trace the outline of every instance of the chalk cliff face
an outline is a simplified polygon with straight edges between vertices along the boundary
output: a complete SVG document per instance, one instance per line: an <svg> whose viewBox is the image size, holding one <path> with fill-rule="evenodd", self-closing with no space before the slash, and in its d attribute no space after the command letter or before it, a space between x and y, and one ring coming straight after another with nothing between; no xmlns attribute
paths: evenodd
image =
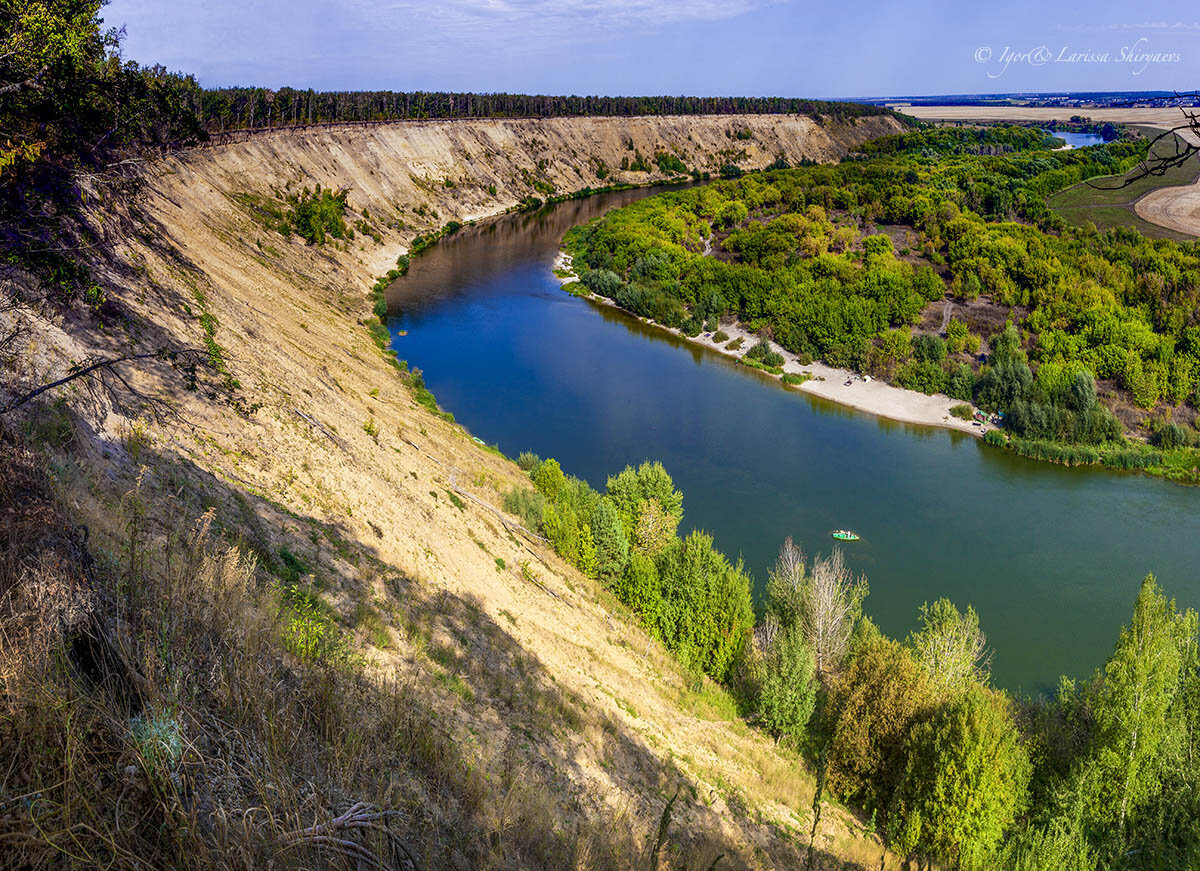
<svg viewBox="0 0 1200 871"><path fill-rule="evenodd" d="M317 184L350 189L352 207L367 210L386 224L400 218L410 230L401 239L451 220L466 221L501 212L530 194L540 198L618 182L639 184L669 177L655 163L656 154L675 154L689 168L716 172L728 163L746 170L761 169L781 157L793 165L804 159L820 162L836 161L863 141L902 130L891 116L873 116L845 122L819 122L802 115L759 115L408 122L367 127L341 127L256 134L244 141L187 152L168 161L177 174L163 186L164 193L186 187L190 199L217 194L292 189ZM364 259L380 272L397 253L390 244L369 249ZM622 170L640 158L651 171ZM424 216L411 211L426 206Z"/></svg>
<svg viewBox="0 0 1200 871"><path fill-rule="evenodd" d="M523 855L507 838L523 826L532 842L569 832L592 853L588 868L636 863L668 797L682 786L671 835L702 868L723 851L728 867L789 867L800 863L797 832L808 832L813 781L796 760L741 723L720 689L696 685L608 594L536 541L507 530L498 511L505 491L529 484L513 463L477 445L462 429L422 407L361 324L370 314L367 290L418 232L502 211L527 196L665 176L620 169L622 162L673 152L690 168L762 167L777 159L835 160L863 141L901 129L890 117L827 126L795 115L399 123L375 127L272 132L226 145L193 150L150 164L136 204L95 206L94 223L112 251L97 270L109 299L102 327L93 316L36 317L22 381L48 381L88 354L131 354L171 347L207 348L226 370L223 387L181 390L178 371L149 360L126 373L141 392L168 396L178 416L154 417L136 402L69 402L77 431L63 488L99 547L122 553L121 500L145 467L141 491L155 536L173 535L211 506L217 527L262 556L291 554L364 652L369 680L401 680L411 704L432 713L468 761L477 804L429 797L426 822L410 835L424 855L467 855L466 865L489 867L486 856ZM352 220L366 220L377 234L314 246L265 228L246 202L318 185L348 189ZM846 814L825 813L816 846L826 854L877 865L880 850ZM420 796L430 775L415 768L391 772L395 794ZM233 384L236 402L221 396ZM353 800L395 800L357 794Z"/></svg>

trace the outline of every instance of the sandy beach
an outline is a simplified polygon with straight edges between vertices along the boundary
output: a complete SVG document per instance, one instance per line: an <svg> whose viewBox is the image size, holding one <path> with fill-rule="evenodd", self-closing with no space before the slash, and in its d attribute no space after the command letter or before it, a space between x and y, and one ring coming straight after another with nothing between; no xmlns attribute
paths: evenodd
<svg viewBox="0 0 1200 871"><path fill-rule="evenodd" d="M901 422L953 429L978 437L993 427L962 420L950 414L950 408L963 402L940 394L932 396L896 387L874 379L868 381L856 373L817 362L802 365L795 356L772 341L770 347L784 357L783 373L801 374L808 373L813 376L800 385L790 385L791 389L816 396L868 413ZM743 356L760 339L739 324L723 323L720 329L730 337L722 342L714 342L710 331L694 337L685 336L680 330L661 325L621 308L612 300L589 293L585 298L597 304L619 309L647 324L682 339L736 359ZM578 279L572 269L570 255L560 251L554 262L554 270L570 274L556 276L562 285ZM738 350L729 350L724 346L736 338L744 340Z"/></svg>

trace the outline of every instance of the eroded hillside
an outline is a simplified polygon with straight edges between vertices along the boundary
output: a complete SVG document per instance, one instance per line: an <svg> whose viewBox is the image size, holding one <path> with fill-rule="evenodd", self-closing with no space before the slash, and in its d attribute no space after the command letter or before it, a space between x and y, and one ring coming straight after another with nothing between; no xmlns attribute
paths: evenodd
<svg viewBox="0 0 1200 871"><path fill-rule="evenodd" d="M106 707L126 718L95 716L94 739L112 750L73 755L64 775L25 784L52 822L21 842L34 863L67 848L122 866L145 840L169 860L189 838L219 852L223 867L254 867L275 849L322 851L310 827L362 802L399 812L391 821L422 868L648 867L663 807L677 794L661 861L692 868L800 867L808 844L813 786L799 759L745 725L719 687L686 676L597 583L581 576L499 510L504 492L530 484L516 466L422 404L362 324L371 317L368 289L418 233L503 211L523 198L670 175L621 169L621 164L673 153L691 169L836 159L860 141L894 131L896 122L882 117L831 127L793 116L415 123L257 135L239 143L189 151L148 166L133 202L96 189L92 217L104 305L25 306L2 315L24 329L1 399L65 375L72 362L191 348L207 363L194 372L187 355L136 360L113 368L106 386L79 380L22 408L21 436L38 454L8 444L9 469L48 468L54 486L11 485L29 510L43 503L60 526L87 525L86 547L96 560L71 574L117 595L120 615L109 620L105 595L81 598L78 610L98 614L137 678L136 703ZM348 191L355 239L311 245L268 228L254 205L317 184ZM848 813L826 812L815 843L822 867L879 866L881 848ZM24 679L53 686L53 655L0 662L10 690ZM171 768L142 736L146 723L163 723L180 748ZM189 833L169 836L121 815L152 806ZM11 580L10 601L35 606L49 595ZM24 811L4 819L3 831L29 832ZM32 553L4 577L28 577L38 557ZM35 635L47 646L69 620ZM119 792L115 812L87 816ZM87 710L86 692L63 702ZM55 725L42 724L54 749Z"/></svg>

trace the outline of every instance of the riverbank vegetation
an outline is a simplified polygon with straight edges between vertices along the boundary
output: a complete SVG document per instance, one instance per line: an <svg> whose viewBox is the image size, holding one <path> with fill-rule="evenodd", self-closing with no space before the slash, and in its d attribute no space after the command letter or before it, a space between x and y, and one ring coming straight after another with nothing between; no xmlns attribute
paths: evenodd
<svg viewBox="0 0 1200 871"><path fill-rule="evenodd" d="M535 487L510 491L504 507L547 538L560 555L604 584L688 668L724 684L748 721L804 754L832 796L860 807L895 854L919 864L970 869L1135 869L1192 867L1200 858L1200 771L1192 757L1200 735L1200 664L1196 613L1179 611L1150 576L1144 580L1111 657L1089 679L1062 679L1051 697L1019 698L990 685L990 651L976 612L942 599L921 608L920 627L902 642L885 637L863 613L867 580L853 575L838 550L810 561L789 538L768 578L761 616L755 625L750 607L750 579L700 532L678 536L684 501L661 464L645 463L608 478L604 494L565 474L557 462L526 454L519 459Z"/></svg>
<svg viewBox="0 0 1200 871"><path fill-rule="evenodd" d="M931 128L875 140L840 165L772 171L642 200L569 232L564 242L585 287L633 312L690 335L704 322L736 319L804 360L814 358L927 393L943 393L1006 416L1006 429L1021 440L1094 447L1095 451L1063 452L1062 457L1130 464L1184 480L1196 480L1200 454L1193 454L1200 368L1200 328L1193 322L1200 302L1200 243L1151 240L1131 231L1071 227L1045 205L1045 195L1093 177L1122 174L1145 156L1145 141L1124 140L1086 149L1053 151L1053 136L1028 127L998 126L983 128ZM1171 438L1193 461L1162 465L1145 444L1173 425Z"/></svg>

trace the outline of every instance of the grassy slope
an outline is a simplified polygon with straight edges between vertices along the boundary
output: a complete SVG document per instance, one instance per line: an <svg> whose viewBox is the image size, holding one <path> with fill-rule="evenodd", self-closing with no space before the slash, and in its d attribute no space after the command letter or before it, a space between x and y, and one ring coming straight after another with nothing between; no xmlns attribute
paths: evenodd
<svg viewBox="0 0 1200 871"><path fill-rule="evenodd" d="M1137 200L1154 190L1164 187L1192 184L1200 174L1200 156L1193 155L1186 163L1171 169L1162 175L1143 178L1121 187L1123 179L1104 177L1090 180L1054 194L1047 198L1048 205L1070 223L1077 226L1091 222L1101 229L1118 226L1132 228L1151 238L1166 238L1187 242L1191 237L1149 222L1137 215L1133 207ZM1175 152L1170 139L1165 139L1156 146L1156 153L1165 156ZM1141 128L1149 138L1162 132L1152 128ZM1133 177L1137 171L1133 171L1125 177Z"/></svg>
<svg viewBox="0 0 1200 871"><path fill-rule="evenodd" d="M512 190L536 156L516 149L526 132L509 125L454 133L442 143L425 127L407 138L373 132L366 149L351 134L283 135L180 157L154 168L142 206L102 220L115 251L105 271L111 303L100 328L90 315L38 320L19 376L37 383L85 354L202 344L202 313L215 318L214 340L241 386L242 413L206 389L184 393L166 368L130 373L140 390L170 394L177 416L157 420L135 402L98 410L81 396L36 410L24 425L54 483L46 503L71 506L56 525L88 524L96 589L131 605L119 636L141 668L145 705L184 724L186 783L154 774L153 753L130 737L128 708L64 678L49 630L33 634L51 646L41 660L5 641L0 662L7 687L25 687L23 732L50 735L40 744L7 739L4 761L25 778L3 780L5 796L42 794L56 822L25 844L32 856L78 846L74 820L90 826L89 847L206 864L203 850L216 848L235 866L253 867L271 841L360 801L401 810L400 831L429 867L627 867L641 857L667 797L679 792L668 852L697 868L724 852L722 867L774 867L799 861L813 785L796 760L741 723L721 689L689 679L607 594L474 501L450 499L454 486L495 507L508 487L526 485L518 469L417 404L359 322L370 308L364 291L418 227L319 249L265 234L233 196L287 182L351 187L351 204L376 216L426 203L448 220L481 208L483 180L451 190L414 184L412 177L453 172L464 151L496 139L495 152L475 153L470 171ZM289 624L277 589L291 585L314 594L329 634L347 637L361 664L346 668L298 661L280 647L280 630ZM826 813L816 845L827 866L848 859L876 866L880 849L847 814ZM577 157L545 171L563 189L586 171L588 142L617 150L622 143L559 123L557 154ZM185 545L196 520L211 511L208 535ZM6 816L3 830L29 836L31 820ZM689 132L719 143L725 130L698 123ZM266 808L238 828L225 820L252 806ZM100 726L77 735L61 713ZM635 134L650 143L656 120L642 119ZM143 831L121 813L142 814Z"/></svg>

